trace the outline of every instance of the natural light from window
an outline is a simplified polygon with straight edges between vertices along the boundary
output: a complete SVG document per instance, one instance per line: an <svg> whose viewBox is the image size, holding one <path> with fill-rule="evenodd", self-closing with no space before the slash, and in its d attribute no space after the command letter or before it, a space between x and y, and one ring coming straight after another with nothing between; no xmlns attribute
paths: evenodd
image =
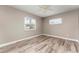
<svg viewBox="0 0 79 59"><path fill-rule="evenodd" d="M27 30L35 30L36 28L36 20L34 18L30 17L25 17L24 22L24 29Z"/></svg>
<svg viewBox="0 0 79 59"><path fill-rule="evenodd" d="M62 18L57 18L49 20L49 24L62 24Z"/></svg>

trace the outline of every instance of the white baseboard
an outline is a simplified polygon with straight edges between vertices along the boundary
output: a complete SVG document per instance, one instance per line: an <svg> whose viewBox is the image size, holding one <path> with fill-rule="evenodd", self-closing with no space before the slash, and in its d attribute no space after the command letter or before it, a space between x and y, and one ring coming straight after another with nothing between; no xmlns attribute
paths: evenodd
<svg viewBox="0 0 79 59"><path fill-rule="evenodd" d="M68 38L57 36L46 34L38 34L40 35L36 35L29 37L22 39L10 42L3 44L0 45L0 48L3 47L13 44L14 44L21 41L26 40L28 40L35 37L42 35L54 37L60 38L68 40L75 41L79 43L79 40L75 39Z"/></svg>
<svg viewBox="0 0 79 59"><path fill-rule="evenodd" d="M75 41L79 43L79 40L77 39L73 39L64 37L52 35L46 34L42 34L42 35L54 37L64 39L68 40Z"/></svg>
<svg viewBox="0 0 79 59"><path fill-rule="evenodd" d="M15 44L16 43L24 40L28 40L35 37L42 35L43 34L38 34L40 35L35 35L30 37L24 38L19 40L13 41L6 43L0 45L0 48L3 47L7 46L11 44Z"/></svg>

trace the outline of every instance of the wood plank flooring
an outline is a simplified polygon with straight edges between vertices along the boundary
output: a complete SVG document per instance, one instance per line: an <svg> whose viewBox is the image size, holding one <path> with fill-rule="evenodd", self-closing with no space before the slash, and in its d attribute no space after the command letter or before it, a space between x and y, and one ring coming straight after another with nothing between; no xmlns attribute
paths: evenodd
<svg viewBox="0 0 79 59"><path fill-rule="evenodd" d="M73 41L61 39L59 38L51 37L42 35L37 37L36 37L32 39L24 41L19 44L19 43L17 43L18 45L15 46L17 47L8 51L5 52L10 53L78 53L79 51L79 43Z"/></svg>

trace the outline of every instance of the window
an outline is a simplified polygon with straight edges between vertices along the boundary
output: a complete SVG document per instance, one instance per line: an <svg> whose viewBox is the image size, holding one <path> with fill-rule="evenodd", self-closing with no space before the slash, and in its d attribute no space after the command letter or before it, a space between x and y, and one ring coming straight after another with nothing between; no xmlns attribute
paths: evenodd
<svg viewBox="0 0 79 59"><path fill-rule="evenodd" d="M25 17L24 22L24 29L27 30L35 30L36 28L36 20L34 18L30 17Z"/></svg>
<svg viewBox="0 0 79 59"><path fill-rule="evenodd" d="M62 18L55 18L57 19L53 19L49 20L49 24L62 24Z"/></svg>

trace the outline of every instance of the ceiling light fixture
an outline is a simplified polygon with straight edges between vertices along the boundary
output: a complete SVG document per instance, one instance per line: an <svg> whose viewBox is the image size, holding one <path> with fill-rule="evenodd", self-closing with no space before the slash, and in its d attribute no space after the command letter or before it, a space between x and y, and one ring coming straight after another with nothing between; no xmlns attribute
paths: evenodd
<svg viewBox="0 0 79 59"><path fill-rule="evenodd" d="M39 7L42 12L46 12L51 11L50 5L40 5Z"/></svg>

